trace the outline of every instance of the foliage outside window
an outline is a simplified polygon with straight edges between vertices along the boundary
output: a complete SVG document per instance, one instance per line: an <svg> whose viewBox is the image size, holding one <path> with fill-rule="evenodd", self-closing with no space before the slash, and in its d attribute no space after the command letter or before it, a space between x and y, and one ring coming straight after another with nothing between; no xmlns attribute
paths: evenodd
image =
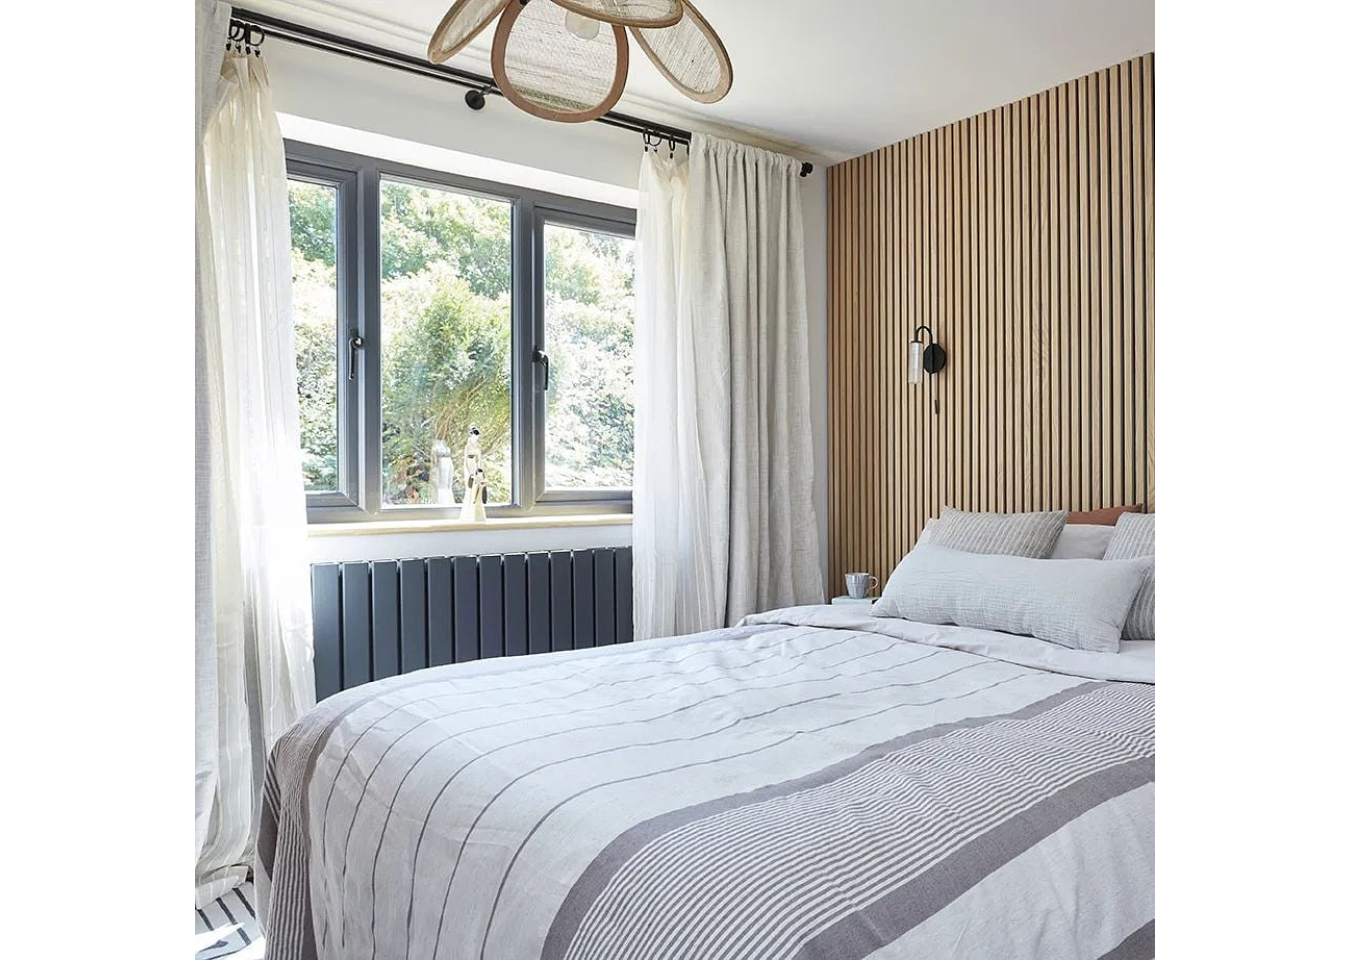
<svg viewBox="0 0 1350 960"><path fill-rule="evenodd" d="M511 426L510 365L512 295L511 248L511 207L508 202L386 180L381 185L381 365L383 497L387 504L436 504L436 449L439 442L455 464L453 487L456 503L463 500L462 449L471 426L479 427L487 483L491 502L511 502Z"/></svg>
<svg viewBox="0 0 1350 960"><path fill-rule="evenodd" d="M305 478L313 520L387 517L391 511L454 518L459 508L446 500L448 483L455 503L463 499L463 447L471 425L479 428L491 512L507 515L522 512L628 510L632 473L633 248L631 211L454 178L351 155L291 144L291 206L296 344ZM530 361L537 346L549 353L548 391L539 365ZM378 223L362 221L361 210L379 209ZM324 183L324 167L333 169L334 181Z"/></svg>
<svg viewBox="0 0 1350 960"><path fill-rule="evenodd" d="M333 186L292 179L289 185L293 281L293 309L304 479L306 491L336 491L338 487L337 315L338 303L336 271L337 191Z"/></svg>
<svg viewBox="0 0 1350 960"><path fill-rule="evenodd" d="M634 239L549 222L544 228L546 329L552 365L552 388L548 394L546 479L549 488L631 489L633 468L633 412Z"/></svg>

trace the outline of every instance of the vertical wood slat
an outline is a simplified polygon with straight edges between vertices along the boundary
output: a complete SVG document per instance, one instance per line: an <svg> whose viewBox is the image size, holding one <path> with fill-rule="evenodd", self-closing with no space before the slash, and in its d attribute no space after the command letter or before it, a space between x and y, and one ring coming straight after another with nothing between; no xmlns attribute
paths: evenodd
<svg viewBox="0 0 1350 960"><path fill-rule="evenodd" d="M1153 116L1154 94L1154 56L1150 54L1142 58L1142 120L1140 129L1143 139L1142 159L1144 174L1142 187L1145 195L1143 207L1144 239L1143 273L1144 277L1144 317L1145 369L1150 372L1155 369L1155 334L1154 187L1154 121ZM1154 426L1156 415L1153 382L1151 376L1142 384L1146 394L1145 414L1146 422L1146 454L1144 466L1146 482L1145 502L1151 506L1155 503L1155 467Z"/></svg>
<svg viewBox="0 0 1350 960"><path fill-rule="evenodd" d="M1149 54L833 167L829 170L829 589L842 593L844 571L866 568L884 578L944 503L975 510L1090 509L1131 502L1154 509L1153 55ZM948 368L916 389L904 383L905 349L915 327L926 322L949 352Z"/></svg>

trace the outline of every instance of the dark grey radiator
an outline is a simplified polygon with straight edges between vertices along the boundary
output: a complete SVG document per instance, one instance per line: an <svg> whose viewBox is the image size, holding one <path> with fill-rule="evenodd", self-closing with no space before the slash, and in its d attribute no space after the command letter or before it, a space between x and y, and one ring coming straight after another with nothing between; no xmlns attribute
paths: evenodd
<svg viewBox="0 0 1350 960"><path fill-rule="evenodd" d="M316 691L318 700L359 684L429 666L627 642L633 639L631 547L567 551L315 564L311 566Z"/></svg>

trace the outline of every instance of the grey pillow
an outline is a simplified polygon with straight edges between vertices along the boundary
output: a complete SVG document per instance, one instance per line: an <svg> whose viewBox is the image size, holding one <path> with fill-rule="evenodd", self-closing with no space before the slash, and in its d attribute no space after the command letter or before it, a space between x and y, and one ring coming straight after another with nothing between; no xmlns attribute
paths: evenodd
<svg viewBox="0 0 1350 960"><path fill-rule="evenodd" d="M1066 523L1049 559L1104 559L1105 552L1114 532L1114 525L1094 525Z"/></svg>
<svg viewBox="0 0 1350 960"><path fill-rule="evenodd" d="M1067 511L1036 512L1004 514L996 513L971 513L944 506L940 517L926 525L922 543L978 554L995 554L1045 559L1050 556L1066 522Z"/></svg>
<svg viewBox="0 0 1350 960"><path fill-rule="evenodd" d="M1152 561L1148 558L1125 560L1045 560L997 555L979 555L925 544L916 546L897 567L873 611L874 616L898 617L917 622L955 625L1031 636L1074 649L1117 653L1126 616Z"/></svg>
<svg viewBox="0 0 1350 960"><path fill-rule="evenodd" d="M1155 514L1122 514L1118 520L1104 556L1105 561L1141 557L1155 558ZM1123 631L1124 639L1153 641L1156 637L1155 614L1155 566L1150 563L1143 583L1130 610Z"/></svg>

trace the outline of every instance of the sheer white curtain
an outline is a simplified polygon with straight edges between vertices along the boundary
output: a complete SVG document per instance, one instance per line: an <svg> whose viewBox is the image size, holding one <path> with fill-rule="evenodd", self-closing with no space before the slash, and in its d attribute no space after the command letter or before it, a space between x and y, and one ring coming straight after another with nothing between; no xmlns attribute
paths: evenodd
<svg viewBox="0 0 1350 960"><path fill-rule="evenodd" d="M704 630L720 621L721 611L716 608L709 537L707 488L698 441L694 329L681 321L679 309L683 284L688 180L688 161L645 151L640 174L636 240L635 408L634 547L635 635L642 639Z"/></svg>
<svg viewBox="0 0 1350 960"><path fill-rule="evenodd" d="M638 637L673 635L731 624L750 612L823 599L813 501L803 237L797 160L695 133L684 165L644 155L638 207L637 327L635 333L636 432L634 507L635 620Z"/></svg>
<svg viewBox="0 0 1350 960"><path fill-rule="evenodd" d="M290 236L284 148L264 62L256 56L228 53L219 62L214 108L202 135L198 206L199 288L198 345L198 825L197 899L210 900L242 881L251 863L263 761L274 740L313 702L312 647L291 294Z"/></svg>
<svg viewBox="0 0 1350 960"><path fill-rule="evenodd" d="M195 644L196 682L195 693L196 727L195 767L196 853L199 860L206 844L218 781L217 742L218 719L214 605L211 554L211 461L208 431L210 420L206 380L205 334L208 315L214 315L214 269L210 256L210 225L206 193L203 151L205 129L216 105L220 70L231 7L208 0L196 0L196 214L195 421Z"/></svg>

